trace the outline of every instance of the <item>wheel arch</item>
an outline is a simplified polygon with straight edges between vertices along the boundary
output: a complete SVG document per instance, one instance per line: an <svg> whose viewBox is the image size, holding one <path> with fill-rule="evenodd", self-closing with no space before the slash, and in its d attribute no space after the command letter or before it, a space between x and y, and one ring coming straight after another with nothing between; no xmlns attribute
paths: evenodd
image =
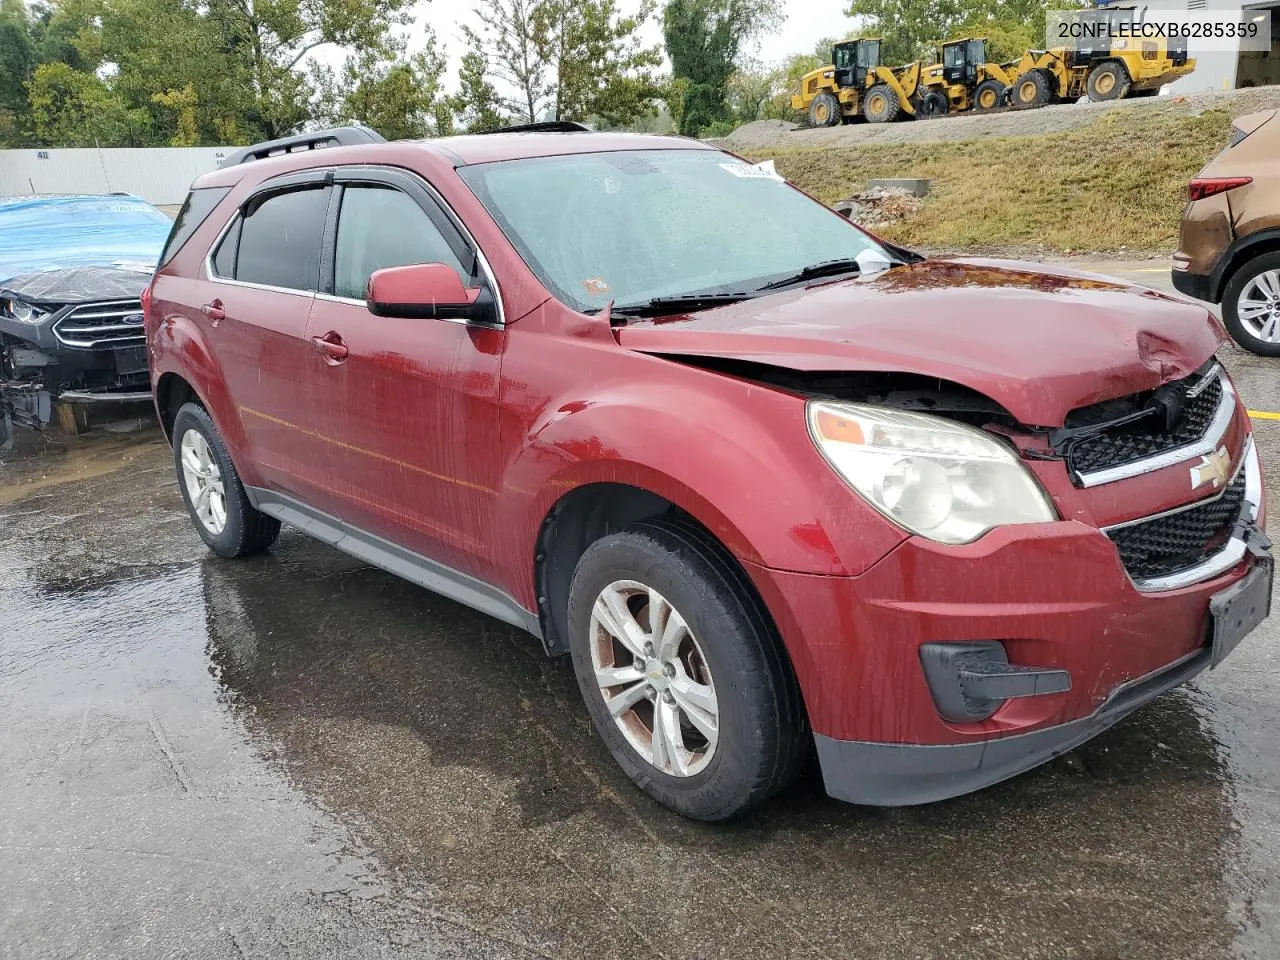
<svg viewBox="0 0 1280 960"><path fill-rule="evenodd" d="M1211 303L1221 303L1226 287L1238 270L1257 257L1272 253L1280 252L1280 226L1264 229L1240 238L1230 246L1211 275L1210 292Z"/></svg>

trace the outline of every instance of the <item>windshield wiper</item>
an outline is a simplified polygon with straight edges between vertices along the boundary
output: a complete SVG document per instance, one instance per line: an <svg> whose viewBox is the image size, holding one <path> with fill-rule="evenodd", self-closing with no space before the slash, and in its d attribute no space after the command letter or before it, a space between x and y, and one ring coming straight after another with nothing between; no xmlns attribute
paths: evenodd
<svg viewBox="0 0 1280 960"><path fill-rule="evenodd" d="M669 296L653 298L643 303L614 305L611 314L635 317L650 317L697 311L740 302L754 298L758 295L754 292L727 292Z"/></svg>
<svg viewBox="0 0 1280 960"><path fill-rule="evenodd" d="M772 290L813 279L844 274L856 274L861 272L861 266L856 259L844 258L819 262L805 267L796 273L768 283L757 289L763 291Z"/></svg>

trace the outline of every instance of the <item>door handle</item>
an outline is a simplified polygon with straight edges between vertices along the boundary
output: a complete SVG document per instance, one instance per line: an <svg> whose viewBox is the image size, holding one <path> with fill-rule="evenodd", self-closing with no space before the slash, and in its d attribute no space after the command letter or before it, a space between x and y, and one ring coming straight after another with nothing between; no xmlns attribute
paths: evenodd
<svg viewBox="0 0 1280 960"><path fill-rule="evenodd" d="M338 333L331 331L324 335L311 338L312 345L325 357L327 363L335 365L346 360L350 351Z"/></svg>
<svg viewBox="0 0 1280 960"><path fill-rule="evenodd" d="M225 313L221 299L215 299L210 303L206 304L201 307L201 312L211 319L212 325L216 327L225 317Z"/></svg>

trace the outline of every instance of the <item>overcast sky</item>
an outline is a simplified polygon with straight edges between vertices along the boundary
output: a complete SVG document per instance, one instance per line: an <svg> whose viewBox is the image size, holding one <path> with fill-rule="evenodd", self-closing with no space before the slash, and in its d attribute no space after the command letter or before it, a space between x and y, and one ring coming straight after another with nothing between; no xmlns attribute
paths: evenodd
<svg viewBox="0 0 1280 960"><path fill-rule="evenodd" d="M843 14L850 0L781 0L787 18L781 28L760 39L755 56L766 63L772 64L796 52L809 51L821 38L844 33L853 29L854 23ZM453 88L464 45L459 36L459 26L464 23L474 23L472 15L473 0L429 0L423 7L418 23L430 25L445 48L449 59L449 86ZM647 27L644 35L647 43L661 45L662 39L659 20L656 16ZM620 8L631 13L637 6L635 0L620 0ZM336 64L341 61L341 52L333 51L331 57L328 51L321 58Z"/></svg>

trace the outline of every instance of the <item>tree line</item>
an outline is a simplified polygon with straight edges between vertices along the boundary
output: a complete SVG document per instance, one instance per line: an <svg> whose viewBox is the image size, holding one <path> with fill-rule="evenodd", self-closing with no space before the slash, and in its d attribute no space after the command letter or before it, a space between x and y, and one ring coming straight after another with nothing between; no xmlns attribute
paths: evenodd
<svg viewBox="0 0 1280 960"><path fill-rule="evenodd" d="M790 115L789 95L805 72L829 61L832 38L779 64L765 66L750 58L756 38L782 24L781 0L670 0L659 10L656 0L640 0L622 11L617 0L473 0L473 26L463 26L456 39L464 48L456 83L447 84L444 43L429 30L416 32L413 47L405 37L423 0L37 0L0 0L0 147L210 145L252 143L323 125L361 123L392 139L441 136L542 119L581 120L600 128L673 129L687 135L720 136L742 121ZM1043 40L1045 0L852 0L847 13L860 19L860 35L883 36L887 64L928 56L931 43L958 31L989 36L996 53L1016 53ZM646 45L641 28L653 18L661 20L663 45ZM311 55L323 46L343 50L343 62L333 67Z"/></svg>

